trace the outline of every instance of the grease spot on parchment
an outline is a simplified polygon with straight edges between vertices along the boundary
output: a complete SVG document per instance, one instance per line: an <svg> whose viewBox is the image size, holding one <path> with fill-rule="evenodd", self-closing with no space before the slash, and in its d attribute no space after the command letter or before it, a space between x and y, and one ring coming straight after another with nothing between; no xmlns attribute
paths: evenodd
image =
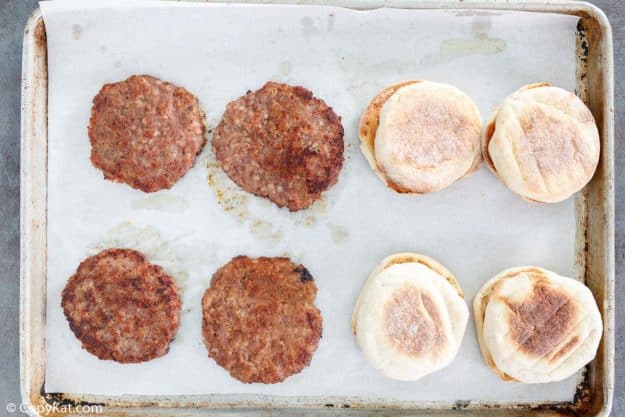
<svg viewBox="0 0 625 417"><path fill-rule="evenodd" d="M183 197L172 193L164 192L160 192L134 201L130 204L132 208L138 210L155 210L169 212L178 212L183 211L189 207L188 201Z"/></svg>
<svg viewBox="0 0 625 417"><path fill-rule="evenodd" d="M286 251L284 252L283 252L282 256L290 259L293 263L298 264L304 264L304 252L300 251L296 253L291 251Z"/></svg>
<svg viewBox="0 0 625 417"><path fill-rule="evenodd" d="M314 35L320 33L320 31L315 25L315 24L314 20L310 17L306 16L306 17L301 17L300 22L302 26L302 35L303 35L305 39L310 39L311 35Z"/></svg>
<svg viewBox="0 0 625 417"><path fill-rule="evenodd" d="M343 226L338 225L334 224L329 225L333 242L339 245L344 243L348 241L350 237L349 231Z"/></svg>
<svg viewBox="0 0 625 417"><path fill-rule="evenodd" d="M211 152L206 159L206 164L208 171L208 183L215 192L217 203L221 206L223 210L229 213L234 217L236 221L242 224L246 224L250 233L259 239L276 243L282 241L282 233L280 229L271 223L256 216L249 209L250 198L255 197L242 189L231 180L220 167L214 156ZM266 204L272 204L267 201Z"/></svg>
<svg viewBox="0 0 625 417"><path fill-rule="evenodd" d="M185 288L188 277L188 272L179 258L175 255L174 251L168 242L162 238L159 232L150 226L139 227L128 221L125 221L108 230L101 238L87 247L90 256L98 253L103 250L113 248L123 248L136 250L144 254L149 261L162 267L164 271L174 279L179 290L183 292Z"/></svg>
<svg viewBox="0 0 625 417"><path fill-rule="evenodd" d="M292 65L290 61L283 61L279 64L277 73L271 76L271 81L278 82L284 82L288 83L290 74L292 69Z"/></svg>
<svg viewBox="0 0 625 417"><path fill-rule="evenodd" d="M252 234L261 239L278 242L282 239L282 235L281 231L274 228L273 224L267 221L257 219L250 222L249 229Z"/></svg>
<svg viewBox="0 0 625 417"><path fill-rule="evenodd" d="M500 38L490 37L488 33L493 25L490 16L481 16L474 19L472 27L472 37L460 39L448 39L443 41L440 45L437 53L423 57L420 64L427 65L436 65L442 63L451 61L458 58L475 55L494 55L503 52L506 47L506 41Z"/></svg>
<svg viewBox="0 0 625 417"><path fill-rule="evenodd" d="M247 226L249 232L258 239L274 243L280 243L283 239L282 224L311 227L317 224L327 211L328 203L327 198L324 194L308 208L297 212L292 212L285 208L280 208L270 201L247 192L232 181L221 168L215 158L212 152L206 157L206 164L208 171L208 184L214 190L217 201L224 211L232 215L236 221ZM279 219L277 224L267 219Z"/></svg>
<svg viewBox="0 0 625 417"><path fill-rule="evenodd" d="M335 20L335 15L334 13L330 13L327 18L327 32L331 32L334 30Z"/></svg>
<svg viewBox="0 0 625 417"><path fill-rule="evenodd" d="M319 220L325 213L327 209L327 200L324 194L318 200L313 203L310 207L300 212L303 217L296 219L301 224L308 226L312 226L316 224ZM294 216L299 213L293 213Z"/></svg>
<svg viewBox="0 0 625 417"><path fill-rule="evenodd" d="M212 156L206 157L206 165L208 169L208 182L211 187L214 188L218 204L227 212L233 213L238 219L243 220L247 219L249 213L247 209L248 196L236 190L236 186L224 173L217 162Z"/></svg>
<svg viewBox="0 0 625 417"><path fill-rule="evenodd" d="M78 24L74 24L73 26L72 24L72 38L75 40L79 40L82 32L82 26Z"/></svg>
<svg viewBox="0 0 625 417"><path fill-rule="evenodd" d="M292 66L290 61L284 61L279 64L279 70L281 75L284 76L288 76L291 72Z"/></svg>
<svg viewBox="0 0 625 417"><path fill-rule="evenodd" d="M114 67L116 68L120 68L122 65L121 61L117 60L114 63Z"/></svg>

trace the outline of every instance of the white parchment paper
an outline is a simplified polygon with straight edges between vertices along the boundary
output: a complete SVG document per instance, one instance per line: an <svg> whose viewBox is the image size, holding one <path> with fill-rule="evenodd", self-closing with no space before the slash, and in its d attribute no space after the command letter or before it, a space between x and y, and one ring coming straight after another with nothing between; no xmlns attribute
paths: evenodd
<svg viewBox="0 0 625 417"><path fill-rule="evenodd" d="M571 90L575 88L574 34L577 18L559 15L502 12L430 11L387 9L360 11L330 7L296 6L230 6L165 2L58 1L41 3L47 29L49 61L48 284L45 385L48 392L104 394L251 394L333 396L421 401L480 400L506 402L572 399L577 377L543 386L501 382L482 362L472 319L459 354L450 367L412 383L388 380L366 363L350 332L351 311L363 281L379 260L397 251L418 251L436 258L454 272L463 287L469 304L482 283L504 268L528 264L542 266L568 276L574 275L574 201L548 205L529 204L510 192L484 168L442 192L420 197L393 194L373 173L358 149L357 124L365 105L384 86L404 79L425 79L450 83L467 92L477 103L485 120L500 100L523 84L544 80ZM227 103L270 79L306 86L341 114L345 129L346 159L338 184L309 210L293 214L237 189L215 165L208 145L194 167L170 190L149 195L106 180L90 163L87 128L92 100L103 84L145 72L187 88L199 98L211 128L216 126ZM305 265L314 275L319 291L316 303L324 317L323 338L309 368L277 385L241 384L209 359L202 342L200 299L214 271L236 254L276 256L286 254ZM138 247L176 276L183 290L182 324L168 355L144 364L125 365L99 360L84 350L69 329L60 306L60 291L83 258L106 246Z"/></svg>

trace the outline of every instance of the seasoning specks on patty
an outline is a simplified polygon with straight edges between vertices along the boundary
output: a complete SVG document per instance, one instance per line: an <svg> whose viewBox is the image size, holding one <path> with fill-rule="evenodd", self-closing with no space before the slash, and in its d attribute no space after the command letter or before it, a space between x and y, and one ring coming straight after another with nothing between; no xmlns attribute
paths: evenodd
<svg viewBox="0 0 625 417"><path fill-rule="evenodd" d="M322 320L320 312L314 305L317 289L310 273L301 265L295 265L287 258L269 258L263 257L254 259L244 256L238 256L222 267L213 275L210 288L206 290L202 300L203 318L202 330L208 354L235 378L245 383L259 382L264 383L278 383L309 365L322 333Z"/></svg>
<svg viewBox="0 0 625 417"><path fill-rule="evenodd" d="M160 266L149 263L141 253L128 249L108 249L88 258L81 263L76 272L69 280L62 293L62 308L72 331L85 349L100 359L113 360L122 363L136 363L150 360L166 354L179 326L181 302L173 279L164 272Z"/></svg>
<svg viewBox="0 0 625 417"><path fill-rule="evenodd" d="M88 131L91 144L91 160L94 166L102 170L106 179L127 184L148 193L169 188L192 167L205 142L203 116L196 98L185 89L146 75L135 75L123 81L104 85L94 99Z"/></svg>
<svg viewBox="0 0 625 417"><path fill-rule="evenodd" d="M267 198L281 207L287 207L292 211L301 210L311 205L326 190L336 183L344 160L343 128L339 117L321 100L314 97L311 91L299 86L268 82L259 91L251 92L228 104L222 119L215 131L212 144L218 162L230 178L245 190L259 196Z"/></svg>

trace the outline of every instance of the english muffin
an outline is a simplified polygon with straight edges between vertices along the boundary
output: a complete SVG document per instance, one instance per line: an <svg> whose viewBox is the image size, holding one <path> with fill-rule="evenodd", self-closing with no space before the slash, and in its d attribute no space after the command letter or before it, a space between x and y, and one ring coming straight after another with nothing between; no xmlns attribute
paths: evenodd
<svg viewBox="0 0 625 417"><path fill-rule="evenodd" d="M548 270L531 266L507 269L486 283L475 297L473 305L478 338L484 360L502 379L528 383L544 383L562 380L572 375L594 358L602 335L602 320L599 310L591 292L585 285L573 279L560 276Z"/></svg>
<svg viewBox="0 0 625 417"><path fill-rule="evenodd" d="M72 331L82 343L83 348L100 359L111 360L122 363L134 363L146 361L162 356L168 352L170 343L174 338L179 326L181 302L174 280L162 270L160 266L149 263L141 253L128 249L109 249L83 260L62 291L62 308Z"/></svg>
<svg viewBox="0 0 625 417"><path fill-rule="evenodd" d="M425 194L442 189L476 170L481 160L480 142L481 118L479 111L470 98L460 90L450 85L426 81L406 81L386 87L373 99L361 118L359 129L362 151L373 170L391 189L403 193Z"/></svg>
<svg viewBox="0 0 625 417"><path fill-rule="evenodd" d="M228 104L221 120L214 133L212 147L219 165L233 181L246 191L268 199L281 207L294 211L305 209L320 198L321 194L336 183L344 160L343 128L340 117L323 101L314 97L312 92L300 86L293 86L268 81L261 89L247 94Z"/></svg>
<svg viewBox="0 0 625 417"><path fill-rule="evenodd" d="M412 253L400 253L386 258L374 269L362 289L355 306L352 318L352 329L358 343L370 364L391 379L413 381L445 367L451 363L460 348L468 320L468 311L461 288L452 274L438 262L426 256Z"/></svg>
<svg viewBox="0 0 625 417"><path fill-rule="evenodd" d="M548 203L558 202L566 199L584 187L591 179L596 169L600 153L599 133L592 114L583 102L573 93L546 83L538 83L525 86L506 98L494 113L483 132L482 141L482 150L484 159L487 165L509 189L529 201Z"/></svg>
<svg viewBox="0 0 625 417"><path fill-rule="evenodd" d="M195 97L185 89L147 75L134 75L123 81L104 85L94 99L88 130L91 146L91 161L93 165L103 171L105 179L128 184L132 187L148 193L169 188L191 168L205 143L203 114Z"/></svg>
<svg viewBox="0 0 625 417"><path fill-rule="evenodd" d="M244 383L278 383L308 367L322 334L322 316L314 304L317 290L312 276L304 266L294 264L287 258L251 258L239 255L219 269L213 276L210 287L206 291L202 300L203 321L202 328L205 344L209 355L233 377Z"/></svg>

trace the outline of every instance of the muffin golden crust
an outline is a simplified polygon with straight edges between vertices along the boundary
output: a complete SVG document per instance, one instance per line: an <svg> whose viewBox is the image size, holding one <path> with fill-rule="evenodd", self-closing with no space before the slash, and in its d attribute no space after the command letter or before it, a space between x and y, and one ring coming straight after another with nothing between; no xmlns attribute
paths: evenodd
<svg viewBox="0 0 625 417"><path fill-rule="evenodd" d="M538 83L524 86L506 98L493 114L482 136L482 153L487 165L509 189L529 201L548 203L557 202L564 200L583 188L591 179L599 161L600 147L599 134L592 114L582 101L573 93L546 83Z"/></svg>
<svg viewBox="0 0 625 417"><path fill-rule="evenodd" d="M581 283L573 279L560 276L550 271L538 267L526 266L506 270L487 282L477 294L473 304L478 339L484 360L503 380L514 380L525 383L544 383L562 380L574 374L595 356L602 332L602 321L600 313L590 290Z"/></svg>
<svg viewBox="0 0 625 417"><path fill-rule="evenodd" d="M385 258L373 271L362 288L352 315L352 330L361 349L371 365L388 377L399 380L413 381L447 366L452 362L460 347L468 320L468 310L459 285L454 276L441 264L429 257L414 253L399 253Z"/></svg>
<svg viewBox="0 0 625 417"><path fill-rule="evenodd" d="M375 173L393 190L402 193L424 194L440 190L476 170L481 160L480 141L481 120L478 109L468 96L453 86L426 81L413 80L397 83L382 90L372 101L364 112L359 125L359 134L361 141L361 149Z"/></svg>

